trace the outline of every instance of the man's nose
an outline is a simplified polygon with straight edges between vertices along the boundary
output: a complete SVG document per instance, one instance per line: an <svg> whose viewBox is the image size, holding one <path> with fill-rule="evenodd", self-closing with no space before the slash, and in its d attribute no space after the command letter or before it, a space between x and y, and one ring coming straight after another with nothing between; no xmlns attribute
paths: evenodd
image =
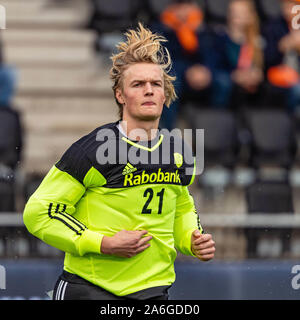
<svg viewBox="0 0 300 320"><path fill-rule="evenodd" d="M145 94L148 95L153 95L153 89L151 83L147 82L145 85Z"/></svg>

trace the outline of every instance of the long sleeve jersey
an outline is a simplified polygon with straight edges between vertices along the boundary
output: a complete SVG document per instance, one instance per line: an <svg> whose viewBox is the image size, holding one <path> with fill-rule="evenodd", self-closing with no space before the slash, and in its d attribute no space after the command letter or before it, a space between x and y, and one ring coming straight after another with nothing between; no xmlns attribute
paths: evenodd
<svg viewBox="0 0 300 320"><path fill-rule="evenodd" d="M151 141L139 142L130 140L120 132L117 126L119 121L98 128L74 143L51 169L26 205L23 218L28 231L48 244L65 252L64 270L73 273L102 288L119 296L127 295L151 287L170 285L175 281L174 263L176 256L176 248L185 255L193 255L191 248L191 234L196 229L202 230L198 214L196 212L193 199L188 190L188 186L193 182L195 165L191 150L178 140L169 138L161 132ZM103 254L100 249L103 236L110 237L122 230L147 230L149 235L152 235L151 246L134 257L127 258Z"/></svg>

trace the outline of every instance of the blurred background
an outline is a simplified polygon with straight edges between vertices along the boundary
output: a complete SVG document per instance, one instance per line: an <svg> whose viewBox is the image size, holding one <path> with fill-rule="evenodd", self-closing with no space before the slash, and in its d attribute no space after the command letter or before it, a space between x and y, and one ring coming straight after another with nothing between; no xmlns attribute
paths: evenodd
<svg viewBox="0 0 300 320"><path fill-rule="evenodd" d="M6 29L0 32L0 263L0 299L48 299L47 292L52 290L63 263L63 253L43 243L29 234L23 226L22 215L25 203L40 183L44 176L74 141L101 125L118 120L118 109L115 103L109 77L110 57L126 29L137 26L138 21L169 39L166 44L173 61L172 72L177 78L175 85L179 99L164 111L160 126L170 129L205 129L205 169L190 188L205 232L213 235L217 247L215 261L204 263L179 254L176 264L177 280L171 291L172 299L300 299L300 157L299 152L300 130L300 31L292 29L297 15L291 11L298 1L284 0L200 0L196 1L144 0L2 0L1 5L6 9ZM193 139L191 144L195 151L198 143Z"/></svg>

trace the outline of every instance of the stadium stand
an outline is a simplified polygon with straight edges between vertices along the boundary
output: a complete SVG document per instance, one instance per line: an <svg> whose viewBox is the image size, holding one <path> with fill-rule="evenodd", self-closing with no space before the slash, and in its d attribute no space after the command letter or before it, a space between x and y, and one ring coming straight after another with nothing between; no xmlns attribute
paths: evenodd
<svg viewBox="0 0 300 320"><path fill-rule="evenodd" d="M280 6L280 0L255 0L256 5L258 10L258 12L262 21L266 21L277 17L280 16L281 11Z"/></svg>
<svg viewBox="0 0 300 320"><path fill-rule="evenodd" d="M127 29L132 23L135 19L139 6L138 1L134 0L130 0L120 1L116 0L110 1L92 0L91 2L93 7L91 20L89 26L93 29L100 33L105 33L115 31L121 33Z"/></svg>
<svg viewBox="0 0 300 320"><path fill-rule="evenodd" d="M166 46L172 58L173 63L171 72L176 76L175 88L179 99L173 102L170 107L163 110L160 124L171 131L176 125L180 108L186 99L188 101L194 100L197 105L207 105L212 103L211 99L212 73L215 59L212 33L204 21L204 12L202 7L196 3L187 1L173 1L166 6L162 6L161 16L156 17L157 21L151 21L151 28L168 39ZM152 9L155 13L157 8Z"/></svg>
<svg viewBox="0 0 300 320"><path fill-rule="evenodd" d="M20 169L26 174L25 202L40 182L42 177L76 139L105 123L117 120L117 112L108 75L107 54L113 47L118 38L111 35L135 24L138 17L149 24L170 1L166 0L128 1L119 0L109 1L66 1L32 0L28 3L20 0L1 0L7 11L9 26L2 34L5 60L18 68L19 78L18 87L13 103L21 113L25 131L24 142L25 146ZM286 199L287 206L281 209L288 213L299 212L300 186L298 177L299 171L299 157L298 153L299 131L294 132L293 123L294 115L288 115L284 110L260 111L255 108L241 117L240 110L214 110L202 105L189 107L188 101L179 115L180 128L206 129L205 144L205 172L191 188L198 212L208 226L205 231L213 233L217 244L216 259L241 259L258 249L247 248L247 239L243 232L244 225L233 224L226 227L222 225L223 220L218 220L218 224L209 223L209 217L216 213L227 215L234 215L244 218L260 211L279 213L271 206L263 210L259 206L263 195L271 198L279 192L282 197ZM0 243L0 256L11 256L58 257L61 253L23 234L21 228L14 228L15 242ZM267 159L275 160L287 169L287 175L293 184L275 180L273 184L261 179L254 184L258 168ZM198 0L205 11L206 22L213 26L225 25L228 0ZM277 14L274 4L276 0L256 1L262 19L267 20ZM274 147L272 155L264 148L260 148L260 144ZM102 41L95 54L95 43L99 43L99 35L109 42ZM299 251L291 249L293 257L299 257ZM209 165L216 173L207 175ZM17 204L21 212L23 202ZM297 233L293 231L290 246L294 237ZM220 171L217 165L223 165ZM212 185L218 188L209 189ZM224 169L229 169L228 175ZM256 191L264 189L262 193Z"/></svg>
<svg viewBox="0 0 300 320"><path fill-rule="evenodd" d="M257 170L257 181L246 188L246 200L249 214L258 213L263 213L268 214L273 213L293 213L294 209L292 189L289 182L288 173L294 162L297 148L295 132L291 118L286 112L270 108L269 109L253 110L246 112L247 123L251 136L249 164ZM245 232L248 244L247 249L247 254L249 258L254 258L263 255L258 246L258 238L268 235L272 237L280 240L280 249L277 250L278 257L287 254L290 249L290 241L292 229L282 228L275 229L261 228L246 228ZM271 167L273 171L267 175L265 170ZM268 256L268 252L263 253ZM269 248L270 253L273 249Z"/></svg>
<svg viewBox="0 0 300 320"><path fill-rule="evenodd" d="M294 214L294 209L292 189L287 181L258 181L246 189L246 197L249 214L257 213L270 214L283 213L290 214ZM292 228L245 228L245 232L247 239L247 258L268 257L282 257L290 252L290 241L292 232ZM264 244L262 238L267 242L266 239L272 242L271 245L267 245L268 249L263 249ZM276 240L280 240L279 248L273 245L276 244Z"/></svg>
<svg viewBox="0 0 300 320"><path fill-rule="evenodd" d="M216 1L205 0L205 9L208 23L211 25L215 26L224 25L226 22L226 15L228 7L230 0L214 0Z"/></svg>
<svg viewBox="0 0 300 320"><path fill-rule="evenodd" d="M161 13L166 9L168 5L172 4L173 1L171 0L146 0L146 9L149 13L149 18L148 16L149 22L150 24L156 21L159 21Z"/></svg>
<svg viewBox="0 0 300 320"><path fill-rule="evenodd" d="M114 104L108 73L103 71L93 50L94 32L80 29L84 23L89 11L86 3L81 1L68 2L62 7L56 3L49 7L49 1L41 0L35 0L25 4L21 1L15 0L2 2L7 9L10 25L8 29L3 32L4 54L8 62L18 67L19 77L18 88L14 99L14 103L22 113L26 135L24 139L26 145L22 167L27 174L38 172L42 175L46 173L53 164L73 141L88 132L91 128L116 119Z"/></svg>
<svg viewBox="0 0 300 320"><path fill-rule="evenodd" d="M236 120L232 112L225 110L216 110L209 108L200 108L190 106L189 117L190 121L189 121L194 129L201 128L205 130L205 143L204 147L205 157L205 167L214 165L218 165L233 169L234 168L238 160L239 145L237 131ZM214 129L218 127L218 131Z"/></svg>
<svg viewBox="0 0 300 320"><path fill-rule="evenodd" d="M2 107L0 110L0 163L8 168L15 169L21 157L22 142L23 134L21 127L21 122L19 113L15 110L9 107Z"/></svg>
<svg viewBox="0 0 300 320"><path fill-rule="evenodd" d="M22 120L25 134L23 138L25 147L20 169L25 176L20 178L30 183L26 185L26 197L34 190L33 179L36 175L42 177L59 158L69 145L77 138L87 133L97 126L116 119L116 111L107 72L101 72L98 57L94 55L93 44L96 35L91 31L81 30L90 9L85 1L64 1L64 5L44 0L34 0L27 3L17 0L4 0L1 4L5 7L7 12L8 28L2 32L5 61L18 69L19 77L16 94L12 103L22 115ZM28 233L24 234L23 228L6 226L1 228L0 255L5 257L26 256L57 256L60 252L43 244L37 243ZM17 203L10 202L9 197L1 197L1 202L4 198L6 203L3 209L7 212L15 211L15 207L22 212L26 198L17 198ZM6 188L7 192L16 192L15 187L8 190L7 183L2 183L0 189Z"/></svg>
<svg viewBox="0 0 300 320"><path fill-rule="evenodd" d="M140 7L140 1L134 0L126 0L122 1L116 0L109 1L93 0L91 1L93 9L88 26L89 28L95 30L97 37L95 44L96 51L107 52L109 54L114 50L116 42L121 41L123 32L135 22L137 21Z"/></svg>
<svg viewBox="0 0 300 320"><path fill-rule="evenodd" d="M247 125L251 136L249 165L257 168L268 165L273 165L284 168L288 170L291 168L294 162L297 150L297 145L294 125L290 115L283 111L272 108L267 109L253 110L249 110L245 112L246 116L245 116Z"/></svg>
<svg viewBox="0 0 300 320"><path fill-rule="evenodd" d="M20 116L18 112L10 107L0 107L0 214L3 212L12 212L16 211L16 207L17 193L16 195L17 176L16 171L21 159L23 132L22 132ZM6 257L9 253L9 240L15 237L16 227L2 229L0 235L0 241L3 246L3 252Z"/></svg>

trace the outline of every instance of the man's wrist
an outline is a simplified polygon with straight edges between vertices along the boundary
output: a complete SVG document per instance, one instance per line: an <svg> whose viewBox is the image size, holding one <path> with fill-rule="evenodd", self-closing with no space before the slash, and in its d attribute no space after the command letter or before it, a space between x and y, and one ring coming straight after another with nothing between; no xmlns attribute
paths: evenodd
<svg viewBox="0 0 300 320"><path fill-rule="evenodd" d="M103 254L112 254L112 237L104 236L103 236L101 244L100 251Z"/></svg>

